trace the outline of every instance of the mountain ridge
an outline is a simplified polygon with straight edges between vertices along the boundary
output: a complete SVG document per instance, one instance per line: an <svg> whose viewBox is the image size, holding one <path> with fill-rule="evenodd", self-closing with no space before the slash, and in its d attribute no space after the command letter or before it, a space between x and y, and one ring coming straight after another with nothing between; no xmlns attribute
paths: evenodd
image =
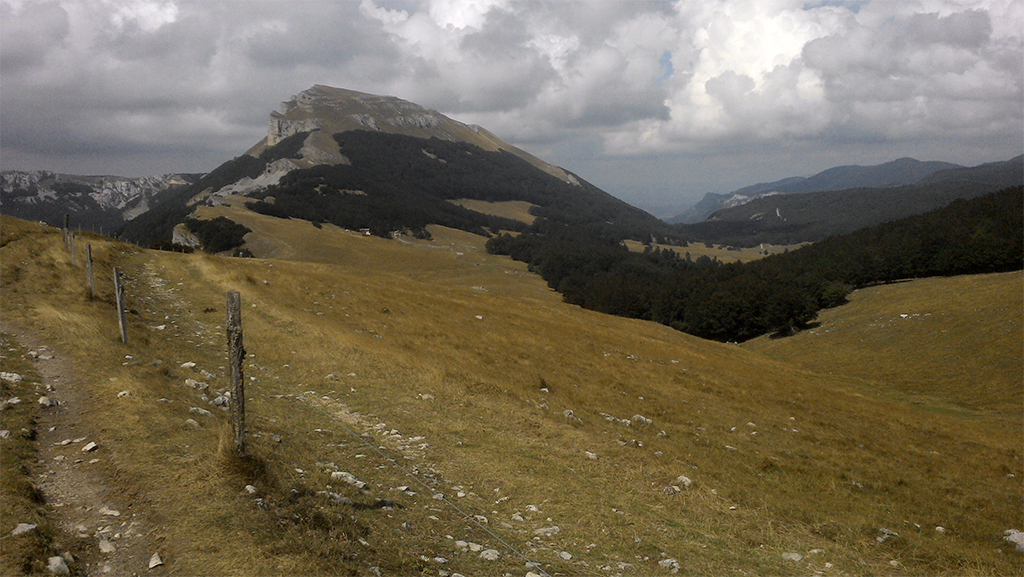
<svg viewBox="0 0 1024 577"><path fill-rule="evenodd" d="M861 188L883 188L913 184L936 172L964 167L952 163L937 161L921 161L907 157L876 165L865 166L857 165L846 165L830 168L808 177L795 176L771 182L754 184L725 194L709 193L693 207L668 220L672 224L691 224L705 220L718 210L737 206L758 198L772 194L801 193Z"/></svg>

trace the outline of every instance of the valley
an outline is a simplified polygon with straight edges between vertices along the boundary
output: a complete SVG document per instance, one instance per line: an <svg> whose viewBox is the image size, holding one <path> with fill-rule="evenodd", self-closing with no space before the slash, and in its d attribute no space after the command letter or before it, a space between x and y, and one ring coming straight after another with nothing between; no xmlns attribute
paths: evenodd
<svg viewBox="0 0 1024 577"><path fill-rule="evenodd" d="M29 334L70 365L98 447L93 467L118 491L131 496L165 564L151 574L374 575L594 575L755 574L787 575L1020 574L1020 556L1002 536L1019 525L1022 471L1020 417L1021 272L898 283L856 291L849 304L822 313L819 326L786 339L748 341L743 347L699 339L655 323L609 316L567 304L524 264L484 251L485 237L430 224L428 240L405 236L392 240L250 212L229 198L225 204L200 209L200 217L227 216L253 230L245 239L254 259L152 251L86 233L77 246L91 242L98 279L108 279L112 265L125 270L129 309L129 343L119 344L109 281L99 281L96 300L84 290L81 256L73 266L57 229L3 217L0 272L5 342ZM224 294L230 289L242 295L250 459L240 461L227 450L228 417L186 381L206 383L211 393L225 389ZM50 555L75 545L83 574L99 568L94 538L79 540L55 532L41 547ZM63 411L38 405L30 388L17 407L0 412L5 424L20 411ZM8 346L3 371L32 367L26 350ZM26 458L30 479L51 465ZM40 514L58 520L62 513L50 506ZM4 520L30 513L4 510Z"/></svg>

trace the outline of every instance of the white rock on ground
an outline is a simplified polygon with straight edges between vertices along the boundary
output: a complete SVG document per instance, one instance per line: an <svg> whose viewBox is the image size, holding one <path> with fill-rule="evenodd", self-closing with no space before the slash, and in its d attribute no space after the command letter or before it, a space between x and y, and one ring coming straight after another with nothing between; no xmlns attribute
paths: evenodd
<svg viewBox="0 0 1024 577"><path fill-rule="evenodd" d="M492 549L488 549L480 552L480 558L487 561L493 561L497 560L500 556L499 551Z"/></svg>
<svg viewBox="0 0 1024 577"><path fill-rule="evenodd" d="M158 566L164 565L159 553L154 553L151 557L148 566L150 570Z"/></svg>
<svg viewBox="0 0 1024 577"><path fill-rule="evenodd" d="M98 445L94 442L90 442L82 448L82 452L90 452L95 451L98 447Z"/></svg>
<svg viewBox="0 0 1024 577"><path fill-rule="evenodd" d="M47 567L50 572L55 575L70 575L70 571L64 559L59 556L49 557Z"/></svg>
<svg viewBox="0 0 1024 577"><path fill-rule="evenodd" d="M675 479L675 484L683 487L688 489L692 485L693 481L684 475L681 475Z"/></svg>
<svg viewBox="0 0 1024 577"><path fill-rule="evenodd" d="M12 532L10 536L16 536L34 531L38 527L34 524L24 523L19 523Z"/></svg>
<svg viewBox="0 0 1024 577"><path fill-rule="evenodd" d="M793 552L786 553L782 553L781 556L783 560L787 560L795 562L799 562L804 558L801 554Z"/></svg>
<svg viewBox="0 0 1024 577"><path fill-rule="evenodd" d="M1010 543L1014 545L1019 552L1024 552L1024 533L1015 529L1011 529L1004 532L1004 538Z"/></svg>
<svg viewBox="0 0 1024 577"><path fill-rule="evenodd" d="M552 526L550 527L535 529L534 534L542 537L547 537L555 535L560 532L560 527L556 526Z"/></svg>
<svg viewBox="0 0 1024 577"><path fill-rule="evenodd" d="M11 372L0 372L0 380L2 380L11 383L17 383L22 381L23 377L19 374Z"/></svg>
<svg viewBox="0 0 1024 577"><path fill-rule="evenodd" d="M102 553L107 554L114 553L117 549L109 540L105 539L100 539L98 546Z"/></svg>
<svg viewBox="0 0 1024 577"><path fill-rule="evenodd" d="M680 566L677 560L673 558L667 558L659 561L659 566L669 570L673 573L678 573Z"/></svg>

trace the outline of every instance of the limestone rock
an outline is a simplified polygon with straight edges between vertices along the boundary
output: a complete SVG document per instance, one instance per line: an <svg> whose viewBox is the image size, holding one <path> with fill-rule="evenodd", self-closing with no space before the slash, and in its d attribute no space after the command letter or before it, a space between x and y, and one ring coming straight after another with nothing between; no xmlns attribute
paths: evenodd
<svg viewBox="0 0 1024 577"><path fill-rule="evenodd" d="M62 557L58 556L52 556L54 557L49 557L47 567L50 572L55 575L70 575L70 570Z"/></svg>
<svg viewBox="0 0 1024 577"><path fill-rule="evenodd" d="M16 536L20 535L34 531L38 526L34 524L24 523L19 523L12 532L10 536Z"/></svg>
<svg viewBox="0 0 1024 577"><path fill-rule="evenodd" d="M1005 540L1014 545L1017 551L1024 553L1024 532L1013 529L1011 529L1004 532L1004 536Z"/></svg>
<svg viewBox="0 0 1024 577"><path fill-rule="evenodd" d="M148 566L150 570L156 567L164 564L158 552L155 552L151 557Z"/></svg>
<svg viewBox="0 0 1024 577"><path fill-rule="evenodd" d="M487 561L493 561L497 560L500 556L499 551L492 549L488 549L480 552L480 558Z"/></svg>

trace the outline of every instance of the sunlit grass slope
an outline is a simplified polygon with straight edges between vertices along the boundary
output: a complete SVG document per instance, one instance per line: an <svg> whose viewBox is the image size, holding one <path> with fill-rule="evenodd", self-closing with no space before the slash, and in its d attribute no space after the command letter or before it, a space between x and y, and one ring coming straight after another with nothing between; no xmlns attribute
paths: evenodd
<svg viewBox="0 0 1024 577"><path fill-rule="evenodd" d="M652 323L612 317L566 305L522 264L482 252L484 238L432 228L433 241L379 239L299 221L278 220L225 206L214 209L253 229L246 242L257 258L237 259L147 251L94 239L101 266L122 265L129 276L130 345L120 346L108 288L96 302L85 298L81 270L71 267L57 230L3 220L2 287L4 319L33 328L62 348L79 367L110 455L109 471L151 509L172 566L183 574L337 574L436 575L440 570L471 575L526 575L526 557L550 575L667 575L678 565L681 574L841 575L852 574L1021 574L1020 558L1001 537L1004 530L1020 526L1022 433L1017 419L992 411L983 419L906 402L901 397L865 395L864 379L802 367L729 345L703 341ZM228 289L241 291L246 349L247 406L253 461L238 463L221 446L228 422L223 412L199 419L188 408L204 405L183 382L201 368L216 374L210 388L224 388L223 302ZM461 539L499 552L495 562L456 545ZM330 477L335 467L369 484L362 491ZM249 482L270 506L261 510L242 489ZM336 492L354 504L333 503L323 491ZM393 500L400 508L376 509L377 499ZM183 424L190 417L201 421L198 431Z"/></svg>
<svg viewBox="0 0 1024 577"><path fill-rule="evenodd" d="M818 326L785 339L763 338L748 342L745 347L816 371L853 376L864 380L875 394L898 394L912 402L927 406L967 409L982 415L997 413L1020 418L1024 403L1024 275L1019 271L997 274L923 279L855 291L845 306L821 312Z"/></svg>

